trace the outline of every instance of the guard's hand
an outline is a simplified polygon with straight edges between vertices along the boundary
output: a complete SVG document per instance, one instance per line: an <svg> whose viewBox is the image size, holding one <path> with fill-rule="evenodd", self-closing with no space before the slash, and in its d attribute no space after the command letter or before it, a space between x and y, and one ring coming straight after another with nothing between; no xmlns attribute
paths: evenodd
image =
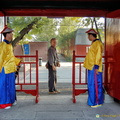
<svg viewBox="0 0 120 120"><path fill-rule="evenodd" d="M18 65L16 66L20 66L21 62L23 62L23 58L21 59L20 60L20 61Z"/></svg>
<svg viewBox="0 0 120 120"><path fill-rule="evenodd" d="M55 72L56 68L53 64L52 68Z"/></svg>
<svg viewBox="0 0 120 120"><path fill-rule="evenodd" d="M98 69L95 69L96 74L98 75L99 74Z"/></svg>

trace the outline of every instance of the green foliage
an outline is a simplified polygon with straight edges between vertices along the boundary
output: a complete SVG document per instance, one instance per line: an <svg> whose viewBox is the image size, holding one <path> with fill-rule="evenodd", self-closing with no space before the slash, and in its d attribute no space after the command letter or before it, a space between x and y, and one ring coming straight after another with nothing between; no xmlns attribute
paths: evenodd
<svg viewBox="0 0 120 120"><path fill-rule="evenodd" d="M30 30L30 32L24 36L22 40L21 39L20 44L24 43L23 44L27 42L25 41L47 41L51 39L51 37L55 37L56 36L54 31L56 30L55 23L53 19L48 19L47 17L43 17L36 23L38 24L34 24L32 30ZM15 39L18 35L19 37L19 32L28 25L36 18L41 18L39 17L9 17L8 20L9 24L8 22L8 26L12 28L13 30L14 28L14 37Z"/></svg>
<svg viewBox="0 0 120 120"><path fill-rule="evenodd" d="M49 41L51 38L56 37L55 30L56 32L56 28L55 23L53 19L47 19L49 18L45 19L42 19L42 23L41 23L37 26L43 25L41 27L37 29L39 31L34 38L34 41Z"/></svg>
<svg viewBox="0 0 120 120"><path fill-rule="evenodd" d="M30 32L23 37L22 41L49 41L52 37L56 37L58 38L60 47L64 47L63 46L66 41L66 45L69 41L71 40L69 40L73 33L72 32L77 30L77 29L85 27L92 26L92 24L91 22L93 18L83 17L66 17L63 19L52 19L45 17L8 17L8 26L14 29L14 37L15 39L18 35L19 37L19 32L28 25L36 18L42 18L37 22L38 23L34 25L32 30L30 30ZM98 27L103 29L103 23L99 22L97 23ZM56 31L58 31L59 34L57 36L55 32ZM98 22L100 18L96 18L96 19ZM68 34L70 35L67 35Z"/></svg>
<svg viewBox="0 0 120 120"><path fill-rule="evenodd" d="M73 50L70 48L74 46L76 31L80 28L93 28L91 27L95 28L95 25L93 21L93 18L87 17L82 17L84 18L78 17L67 17L63 19L62 19L60 23L59 24L60 28L59 26L58 33L59 33L58 36L58 42L59 40L58 45L59 47L58 48L62 55L63 54L65 55L67 60L71 60L72 52L71 50ZM103 24L100 20L99 22L100 18L96 18L97 23L99 30L99 31L103 42L104 40L104 22Z"/></svg>
<svg viewBox="0 0 120 120"><path fill-rule="evenodd" d="M67 62L71 62L72 60L72 55L67 56L65 57Z"/></svg>
<svg viewBox="0 0 120 120"><path fill-rule="evenodd" d="M27 33L29 34L25 34L21 41L18 43L22 45L23 44L29 43L31 41L49 41L51 38L56 37L58 40L58 46L59 52L60 52L70 59L71 59L71 53L70 48L75 45L74 44L75 36L77 29L82 28L91 28L91 27L95 28L95 24L93 22L93 18L87 17L66 17L63 19L55 19L44 17L8 17L7 22L8 20L8 26L14 29L14 38L15 38L21 35L20 34L19 32L28 25L32 23L33 22L35 18L39 19L39 21L33 25L31 30ZM104 41L104 23L100 22L100 18L96 18L97 23L99 30L100 31L102 40Z"/></svg>
<svg viewBox="0 0 120 120"><path fill-rule="evenodd" d="M72 50L71 52L70 47L73 47L74 45L75 34L77 29L81 27L80 24L81 18L79 17L67 17L62 20L61 21L59 26L60 26L58 30L58 44L59 48L58 48L62 55L63 53L69 61L70 59L71 61L71 54Z"/></svg>

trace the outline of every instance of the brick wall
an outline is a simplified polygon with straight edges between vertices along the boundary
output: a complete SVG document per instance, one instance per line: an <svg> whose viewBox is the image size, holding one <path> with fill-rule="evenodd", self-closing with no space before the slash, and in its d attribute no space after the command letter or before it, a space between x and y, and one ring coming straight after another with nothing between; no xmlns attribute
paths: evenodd
<svg viewBox="0 0 120 120"><path fill-rule="evenodd" d="M42 57L42 60L45 61L47 60L47 54L48 46L48 42L29 42L30 46L30 54L32 55L36 54L36 50L38 50L39 57ZM21 45L17 45L14 49L14 54L17 55L22 55L22 49Z"/></svg>

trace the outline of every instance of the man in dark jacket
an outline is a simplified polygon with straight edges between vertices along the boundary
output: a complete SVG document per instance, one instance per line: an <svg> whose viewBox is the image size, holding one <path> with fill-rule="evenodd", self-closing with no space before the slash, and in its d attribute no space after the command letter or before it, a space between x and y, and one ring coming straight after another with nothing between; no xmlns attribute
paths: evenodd
<svg viewBox="0 0 120 120"><path fill-rule="evenodd" d="M57 74L56 67L60 67L60 65L58 55L56 49L57 42L56 38L52 38L50 41L51 46L49 47L48 52L48 64L49 78L48 85L49 89L49 93L54 93L52 94L57 93L59 93L59 91L57 91L56 87L57 79L56 72Z"/></svg>

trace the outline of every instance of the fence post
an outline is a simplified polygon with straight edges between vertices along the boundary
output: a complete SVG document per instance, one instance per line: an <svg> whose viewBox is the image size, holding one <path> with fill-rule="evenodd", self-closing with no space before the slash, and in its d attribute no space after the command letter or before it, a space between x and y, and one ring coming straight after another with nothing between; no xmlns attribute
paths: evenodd
<svg viewBox="0 0 120 120"><path fill-rule="evenodd" d="M73 103L76 103L75 94L75 49L73 52L72 65L72 83L73 89L72 87L73 91L72 95L73 97Z"/></svg>
<svg viewBox="0 0 120 120"><path fill-rule="evenodd" d="M39 97L39 65L38 64L39 60L38 55L38 51L36 49L36 93L37 91L36 96L36 103L38 103L39 99L38 101Z"/></svg>

